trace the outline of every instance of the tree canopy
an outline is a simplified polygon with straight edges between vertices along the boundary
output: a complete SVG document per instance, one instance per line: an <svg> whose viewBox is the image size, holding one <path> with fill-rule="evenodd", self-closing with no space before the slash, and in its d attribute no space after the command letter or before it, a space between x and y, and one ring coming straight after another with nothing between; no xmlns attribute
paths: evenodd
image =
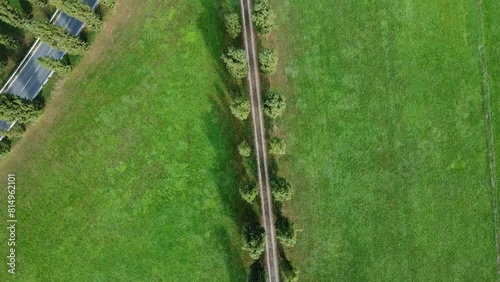
<svg viewBox="0 0 500 282"><path fill-rule="evenodd" d="M271 91L268 95L267 99L264 103L264 111L266 115L274 119L282 115L285 109L286 105L285 101L279 93L275 91Z"/></svg>
<svg viewBox="0 0 500 282"><path fill-rule="evenodd" d="M251 109L249 101L247 97L240 96L240 97L235 98L230 106L231 113L237 118L240 120L246 120L248 117L251 111Z"/></svg>
<svg viewBox="0 0 500 282"><path fill-rule="evenodd" d="M247 282L266 282L266 274L265 269L258 259L257 261L256 261L252 264L250 268L250 271Z"/></svg>
<svg viewBox="0 0 500 282"><path fill-rule="evenodd" d="M283 246L288 247L292 247L296 244L297 234L294 224L286 217L282 215L280 215L277 219L275 226L276 226L276 235L277 237L280 241Z"/></svg>
<svg viewBox="0 0 500 282"><path fill-rule="evenodd" d="M249 182L242 184L239 190L240 194L245 201L251 204L253 203L255 199L259 192L259 187L257 183L252 182Z"/></svg>
<svg viewBox="0 0 500 282"><path fill-rule="evenodd" d="M276 16L269 3L268 0L260 0L254 4L252 18L255 25L260 34L264 35L268 35L275 26L275 22Z"/></svg>
<svg viewBox="0 0 500 282"><path fill-rule="evenodd" d="M265 247L265 236L266 236L264 228L257 223L248 223L244 225L242 232L242 237L244 245L243 244L243 249L249 252L250 257L256 261L264 251Z"/></svg>
<svg viewBox="0 0 500 282"><path fill-rule="evenodd" d="M278 58L276 52L272 49L265 48L260 52L259 57L259 63L260 71L265 75L271 75L275 74L277 68L278 62Z"/></svg>
<svg viewBox="0 0 500 282"><path fill-rule="evenodd" d="M0 94L0 120L13 121L17 120L21 123L26 123L31 121L38 117L41 113L43 109L43 104L36 100L30 100L8 93Z"/></svg>
<svg viewBox="0 0 500 282"><path fill-rule="evenodd" d="M273 196L276 201L282 202L288 200L290 200L293 194L293 188L289 182L287 182L285 178L281 177L277 177L272 180L271 181L271 187Z"/></svg>
<svg viewBox="0 0 500 282"><path fill-rule="evenodd" d="M226 30L230 36L230 37L234 39L238 37L238 36L241 32L242 29L240 19L238 14L236 13L233 13L229 14L224 17Z"/></svg>
<svg viewBox="0 0 500 282"><path fill-rule="evenodd" d="M50 57L41 57L37 59L40 65L47 69L52 70L61 75L66 75L72 70L71 66L64 63L60 60Z"/></svg>
<svg viewBox="0 0 500 282"><path fill-rule="evenodd" d="M225 63L228 70L231 75L236 78L244 78L247 74L248 70L246 54L243 49L238 49L231 47L227 53L228 54L222 55L222 59Z"/></svg>

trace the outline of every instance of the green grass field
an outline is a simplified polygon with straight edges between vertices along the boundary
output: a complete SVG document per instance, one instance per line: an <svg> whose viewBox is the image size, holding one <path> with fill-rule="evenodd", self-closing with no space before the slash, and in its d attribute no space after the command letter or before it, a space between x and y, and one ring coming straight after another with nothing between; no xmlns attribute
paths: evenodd
<svg viewBox="0 0 500 282"><path fill-rule="evenodd" d="M287 112L279 123L280 133L287 137L289 145L288 156L280 160L280 168L296 187L295 197L286 208L293 216L300 230L297 247L291 250L291 256L300 270L302 281L497 281L496 259L482 92L482 76L478 48L481 38L481 25L477 1L464 0L412 1L336 1L335 5L326 0L310 2L295 0L274 0L279 15L280 28L269 44L278 45L282 71L271 82L279 86L287 96ZM498 21L500 11L498 1L485 0L485 22L492 98L494 105L494 124L497 134L500 129L499 117L500 31Z"/></svg>
<svg viewBox="0 0 500 282"><path fill-rule="evenodd" d="M43 117L31 127L24 139L17 144L11 156L0 164L1 176L6 182L6 173L13 172L17 175L18 256L17 275L23 281L241 281L245 279L247 256L241 249L238 220L241 216L238 207L243 204L237 191L238 170L235 135L231 116L223 106L226 89L221 76L220 56L223 46L221 25L216 4L206 0L186 1L136 1L122 0L87 55L76 70L56 89ZM2 217L6 218L5 202L1 202ZM6 271L0 271L0 280L7 281ZM8 255L5 243L0 249L2 256ZM1 241L6 242L6 229L2 228ZM1 190L2 200L6 191Z"/></svg>

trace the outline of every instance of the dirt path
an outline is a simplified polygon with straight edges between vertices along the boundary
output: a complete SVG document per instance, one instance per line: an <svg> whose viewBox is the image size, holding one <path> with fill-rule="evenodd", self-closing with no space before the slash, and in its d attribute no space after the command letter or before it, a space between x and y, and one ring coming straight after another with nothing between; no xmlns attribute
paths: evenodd
<svg viewBox="0 0 500 282"><path fill-rule="evenodd" d="M482 0L478 0L478 7L480 15L481 31L481 42L478 48L480 57L483 80L482 83L482 90L484 105L485 116L486 134L490 174L490 180L492 196L492 205L494 220L495 242L496 251L497 273L500 274L500 222L498 208L498 193L496 177L496 166L493 128L491 118L492 120L492 115L489 86L489 76L487 67L487 63L484 45L485 40L484 19L484 10Z"/></svg>
<svg viewBox="0 0 500 282"><path fill-rule="evenodd" d="M266 232L266 266L268 277L268 281L272 282L280 280L279 274L277 248L274 223L274 217L268 167L268 161L264 121L261 98L261 94L259 73L258 69L255 33L252 21L251 10L251 0L240 0L240 6L243 30L243 36L249 70L247 78L248 80L249 94L254 134L254 141L258 172L258 177L260 192L262 223Z"/></svg>

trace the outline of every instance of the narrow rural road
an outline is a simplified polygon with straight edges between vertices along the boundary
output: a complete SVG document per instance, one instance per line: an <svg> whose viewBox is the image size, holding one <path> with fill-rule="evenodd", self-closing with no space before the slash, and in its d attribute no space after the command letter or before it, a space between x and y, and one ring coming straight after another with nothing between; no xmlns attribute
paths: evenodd
<svg viewBox="0 0 500 282"><path fill-rule="evenodd" d="M243 32L243 36L247 59L248 67L248 84L254 135L254 139L258 172L258 178L260 190L260 195L262 219L262 223L266 232L266 247L265 251L266 255L266 268L268 276L268 281L274 282L280 280L279 274L277 246L275 232L273 206L273 202L270 185L268 164L267 147L261 97L260 80L257 59L257 51L254 27L252 20L252 7L251 0L240 0L240 4Z"/></svg>

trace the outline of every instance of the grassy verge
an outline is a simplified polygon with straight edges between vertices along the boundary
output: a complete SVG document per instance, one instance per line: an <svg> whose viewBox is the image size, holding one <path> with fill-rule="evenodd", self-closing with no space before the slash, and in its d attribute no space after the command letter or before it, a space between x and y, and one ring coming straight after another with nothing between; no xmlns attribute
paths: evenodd
<svg viewBox="0 0 500 282"><path fill-rule="evenodd" d="M105 29L98 35L90 51L74 72L55 88L49 104L41 119L31 127L0 167L2 178L8 172L16 172L18 184L18 274L23 280L106 281L240 281L244 279L246 254L242 254L240 238L236 222L240 215L237 207L241 202L237 189L236 148L230 113L221 109L226 92L220 73L221 35L217 7L209 1L123 1L118 1L117 11L106 23ZM6 232L1 231L1 239L5 240ZM5 273L1 272L0 278L5 281Z"/></svg>
<svg viewBox="0 0 500 282"><path fill-rule="evenodd" d="M276 0L274 4L278 11L281 26L274 39L281 57L281 73L272 79L288 93L288 111L279 126L288 139L290 155L281 160L280 167L296 187L296 195L288 207L301 230L293 255L304 281L410 281L472 280L491 281L497 279L493 223L481 88L482 80L478 49L480 26L476 1L340 1L333 6L329 1L317 1L314 6L299 0L284 1ZM487 1L490 21L499 17L491 1ZM492 57L490 70L496 74L498 58ZM490 49L498 54L498 44Z"/></svg>

